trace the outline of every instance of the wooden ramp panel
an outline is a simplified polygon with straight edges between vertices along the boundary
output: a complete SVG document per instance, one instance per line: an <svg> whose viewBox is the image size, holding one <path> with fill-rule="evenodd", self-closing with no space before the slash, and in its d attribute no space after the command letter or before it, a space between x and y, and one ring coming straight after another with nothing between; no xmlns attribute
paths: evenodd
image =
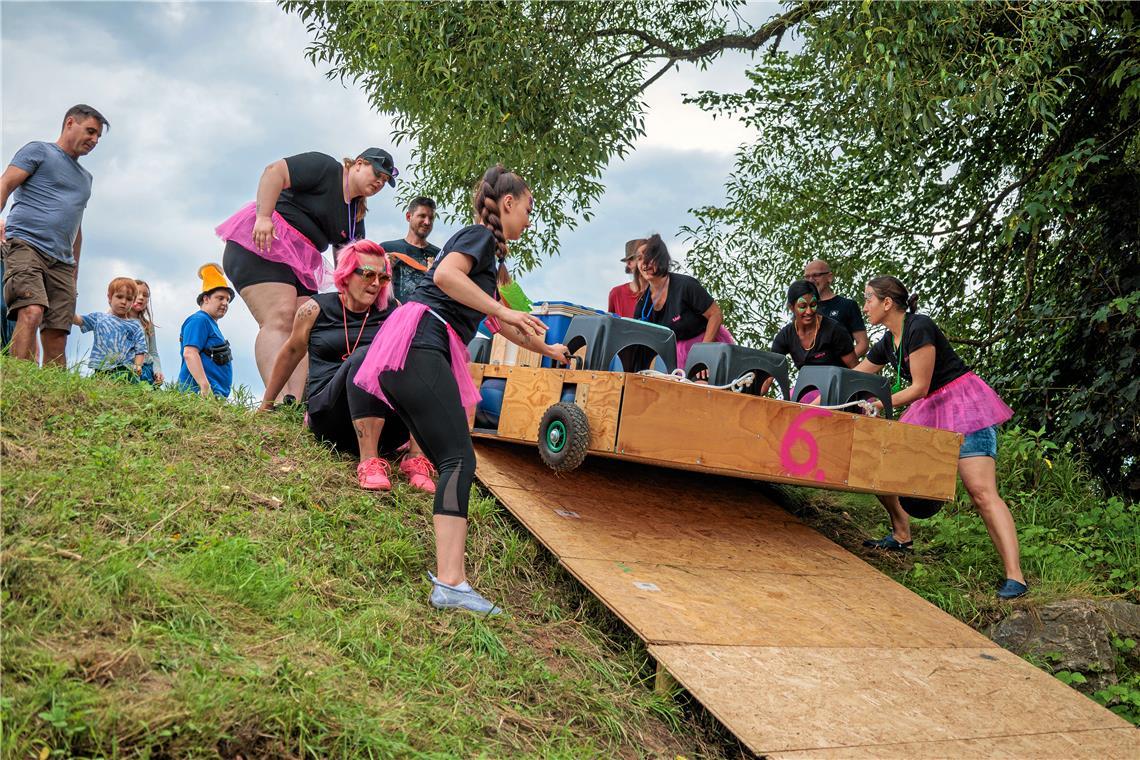
<svg viewBox="0 0 1140 760"><path fill-rule="evenodd" d="M749 481L593 457L570 475L558 476L543 466L534 447L478 441L478 478L562 563L648 644L651 655L755 753L774 758L914 758L933 757L1058 758L1139 758L1138 732L1123 720L964 625L802 524L767 498L762 485Z"/></svg>

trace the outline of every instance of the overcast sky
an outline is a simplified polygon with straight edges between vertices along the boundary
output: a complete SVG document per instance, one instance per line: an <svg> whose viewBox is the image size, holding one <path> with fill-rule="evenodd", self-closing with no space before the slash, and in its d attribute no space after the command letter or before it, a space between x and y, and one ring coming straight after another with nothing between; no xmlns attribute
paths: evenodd
<svg viewBox="0 0 1140 760"><path fill-rule="evenodd" d="M303 57L309 40L302 23L270 3L5 3L0 4L0 55L3 114L1 153L4 164L29 140L55 141L65 109L80 101L98 108L112 124L97 148L81 162L95 177L92 197L85 214L78 312L106 310L105 285L118 274L145 279L151 283L161 358L168 378L178 374L178 326L196 307L199 265L221 259L223 244L212 234L215 226L253 196L262 167L278 158L314 149L341 158L375 145L393 152L404 183L417 181L408 146L392 146L390 117L372 112L361 90L332 81ZM660 231L677 258L685 252L675 234L691 218L687 209L720 201L735 149L750 136L738 123L714 119L681 102L683 93L742 84L745 56L724 58L704 73L687 66L660 79L648 93L647 133L627 160L614 162L602 179L608 189L590 225L563 235L561 251L519 281L532 300L560 300L604 308L609 288L625 279L619 259L625 239ZM260 396L263 388L251 355L256 324L239 298L219 325L235 349L235 381ZM404 237L407 225L390 189L369 201L368 234L375 241ZM74 331L69 342L69 362L80 362L91 348L90 336ZM438 224L430 240L441 246L457 227ZM774 4L751 6L748 17L765 18L780 10Z"/></svg>

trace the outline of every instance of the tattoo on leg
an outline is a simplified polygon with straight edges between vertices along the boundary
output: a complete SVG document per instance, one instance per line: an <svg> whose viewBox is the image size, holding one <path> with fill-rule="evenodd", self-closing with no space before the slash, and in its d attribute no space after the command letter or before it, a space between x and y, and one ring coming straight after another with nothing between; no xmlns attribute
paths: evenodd
<svg viewBox="0 0 1140 760"><path fill-rule="evenodd" d="M353 425L355 430L356 435L358 439L363 439L365 436L365 432L362 425L354 421Z"/></svg>

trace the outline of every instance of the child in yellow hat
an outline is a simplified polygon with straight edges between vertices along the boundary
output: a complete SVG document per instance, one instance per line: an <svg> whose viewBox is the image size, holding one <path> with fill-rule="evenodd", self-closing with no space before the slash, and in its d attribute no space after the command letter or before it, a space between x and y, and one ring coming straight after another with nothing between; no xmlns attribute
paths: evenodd
<svg viewBox="0 0 1140 760"><path fill-rule="evenodd" d="M220 266L210 262L199 269L198 274L202 281L202 289L197 298L199 310L185 320L180 330L180 341L182 360L178 383L181 388L207 397L216 396L227 398L232 388L233 371L231 347L216 324L227 313L229 305L235 294L228 284Z"/></svg>

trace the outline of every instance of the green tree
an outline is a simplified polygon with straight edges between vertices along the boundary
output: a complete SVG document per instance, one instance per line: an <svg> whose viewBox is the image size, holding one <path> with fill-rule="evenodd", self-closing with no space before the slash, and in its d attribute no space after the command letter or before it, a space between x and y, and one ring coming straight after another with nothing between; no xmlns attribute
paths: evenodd
<svg viewBox="0 0 1140 760"><path fill-rule="evenodd" d="M1101 473L1116 489L1140 489L1137 355L1140 339L1140 32L1127 3L865 3L832 4L800 25L803 52L768 57L750 71L751 88L741 93L702 93L695 102L759 127L760 138L739 150L725 206L700 209L689 263L719 295L737 330L756 341L771 333L779 319L780 288L816 256L826 258L857 294L872 275L892 272L908 282L966 355L1029 423L1081 443Z"/></svg>
<svg viewBox="0 0 1140 760"><path fill-rule="evenodd" d="M895 272L921 294L925 305L1028 424L1079 442L1112 486L1126 490L1140 488L1137 353L1140 346L1140 32L1129 4L1086 2L798 2L760 24L748 24L735 2L538 2L313 3L290 0L281 5L304 19L315 41L308 55L333 76L359 83L378 110L395 113L397 141L413 141L422 187L462 214L470 186L489 162L502 161L529 178L539 203L538 223L524 256L527 267L540 260L533 252L556 250L559 231L587 221L603 190L598 178L611 159L626 155L643 129L644 91L673 65L709 65L726 50L758 51L743 92L704 92L691 97L701 107L758 127L757 141L740 147L724 205L699 208L688 265L718 297L737 335L762 346L782 319L781 293L809 257L827 257L855 293L872 273ZM780 51L780 40L789 30L799 36L800 50Z"/></svg>

